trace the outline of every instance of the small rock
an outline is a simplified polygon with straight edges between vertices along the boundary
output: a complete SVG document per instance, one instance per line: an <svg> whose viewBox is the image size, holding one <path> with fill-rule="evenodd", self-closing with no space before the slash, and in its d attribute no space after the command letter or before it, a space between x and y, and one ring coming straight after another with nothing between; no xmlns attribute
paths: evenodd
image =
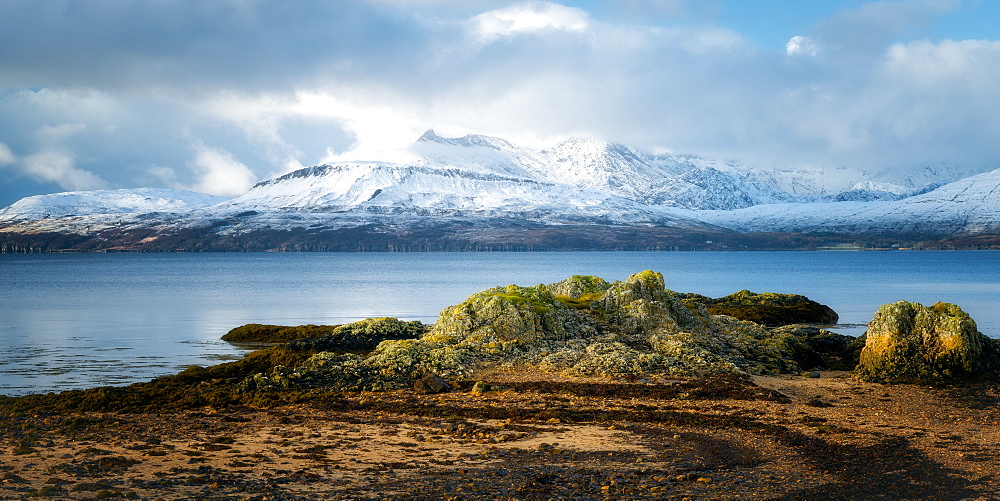
<svg viewBox="0 0 1000 501"><path fill-rule="evenodd" d="M474 395L481 396L487 393L490 389L489 385L488 385L482 381L477 381L472 388L470 392Z"/></svg>
<svg viewBox="0 0 1000 501"><path fill-rule="evenodd" d="M452 387L442 378L436 374L428 373L422 378L418 380L414 383L414 389L417 393L426 394L435 394L448 392L452 390Z"/></svg>
<svg viewBox="0 0 1000 501"><path fill-rule="evenodd" d="M803 372L801 375L808 378L819 378L821 377L821 373L817 371L812 371L808 372Z"/></svg>

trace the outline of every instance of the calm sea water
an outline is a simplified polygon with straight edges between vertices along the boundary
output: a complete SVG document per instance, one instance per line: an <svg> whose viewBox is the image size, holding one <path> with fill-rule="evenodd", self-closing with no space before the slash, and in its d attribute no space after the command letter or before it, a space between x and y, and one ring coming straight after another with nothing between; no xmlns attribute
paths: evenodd
<svg viewBox="0 0 1000 501"><path fill-rule="evenodd" d="M144 381L194 364L207 365L240 357L246 350L219 340L230 328L247 323L297 324L339 324L377 315L433 322L441 308L460 302L472 293L498 285L551 283L575 274L590 274L617 281L646 268L662 272L670 289L718 297L743 289L804 294L835 309L840 315L843 333L859 336L879 305L903 299L930 304L939 301L956 303L970 314L985 334L1000 338L1000 252L905 252L561 253L416 253L412 254L308 253L0 255L0 394L11 395Z"/></svg>

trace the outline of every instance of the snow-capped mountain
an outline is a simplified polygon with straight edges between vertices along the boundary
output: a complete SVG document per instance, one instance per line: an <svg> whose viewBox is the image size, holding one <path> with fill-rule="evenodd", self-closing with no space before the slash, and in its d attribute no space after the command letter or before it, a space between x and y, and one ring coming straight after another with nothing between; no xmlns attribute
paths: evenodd
<svg viewBox="0 0 1000 501"><path fill-rule="evenodd" d="M226 200L225 198L183 190L152 188L140 188L136 189L80 191L31 196L24 198L5 208L0 210L0 221L19 219L40 219L103 214L150 213L187 213L193 210L217 204Z"/></svg>
<svg viewBox="0 0 1000 501"><path fill-rule="evenodd" d="M359 249L407 246L412 240L435 241L445 234L450 241L418 248L536 248L527 241L543 241L546 248L658 248L685 235L724 235L738 233L827 233L849 235L945 236L1000 233L1000 170L951 179L971 170L950 166L930 167L909 173L861 173L844 169L754 169L745 164L677 154L648 155L626 146L592 139L571 139L547 149L522 148L503 139L477 135L446 139L429 130L412 146L410 162L345 162L306 168L260 182L242 196L230 199L177 190L149 189L74 192L28 197L0 211L0 252L68 245L89 249L112 245L125 248L194 249L206 241L222 242L215 249L284 248L291 241L300 249ZM30 235L47 235L44 247L37 247ZM76 235L66 243L52 235Z"/></svg>
<svg viewBox="0 0 1000 501"><path fill-rule="evenodd" d="M544 151L520 148L502 139L473 135L457 138L443 138L428 130L411 150L430 165L483 169L493 172L535 179L613 194L645 205L705 209L729 209L747 207L758 204L808 200L802 197L786 193L770 185L736 174L716 169L707 162L691 161L697 157L664 155L650 156L624 145L592 139L570 139Z"/></svg>
<svg viewBox="0 0 1000 501"><path fill-rule="evenodd" d="M1000 169L958 180L922 194L887 202L840 202L761 205L733 211L701 211L696 213L698 219L741 232L787 232L800 233L821 231L860 234L888 234L942 236L958 234L1000 234Z"/></svg>
<svg viewBox="0 0 1000 501"><path fill-rule="evenodd" d="M356 213L518 218L551 222L596 221L619 223L667 223L698 225L694 220L685 223L683 217L606 192L536 179L523 172L518 177L509 165L503 164L491 171L482 164L476 164L471 168L430 163L403 165L374 162L353 162L306 168L257 184L246 194L217 207L238 211L288 210L317 213Z"/></svg>

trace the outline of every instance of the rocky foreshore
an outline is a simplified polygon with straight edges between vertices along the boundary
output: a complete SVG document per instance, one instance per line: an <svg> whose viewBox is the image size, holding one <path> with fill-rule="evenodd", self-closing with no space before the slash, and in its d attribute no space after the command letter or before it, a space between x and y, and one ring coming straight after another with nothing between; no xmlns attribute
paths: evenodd
<svg viewBox="0 0 1000 501"><path fill-rule="evenodd" d="M584 275L533 287L509 286L487 290L443 311L434 326L382 317L340 326L242 326L226 336L232 341L280 343L237 360L129 386L0 399L0 499L448 499L991 499L1000 490L997 409L998 342L979 333L973 320L955 305L896 302L878 309L865 336L855 339L822 328L838 319L834 311L803 296L742 291L720 299L665 290L662 274L646 270L618 283Z"/></svg>

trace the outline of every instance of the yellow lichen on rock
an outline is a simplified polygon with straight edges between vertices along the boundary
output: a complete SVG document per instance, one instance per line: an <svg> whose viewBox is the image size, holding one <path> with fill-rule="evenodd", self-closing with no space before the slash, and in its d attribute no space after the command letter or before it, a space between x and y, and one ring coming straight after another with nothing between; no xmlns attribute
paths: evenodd
<svg viewBox="0 0 1000 501"><path fill-rule="evenodd" d="M943 381L954 378L968 378L983 374L993 363L992 355L995 342L979 332L974 321L956 305L940 302L928 308L918 303L901 301L881 306L869 324L866 343L861 352L859 364L855 372L858 378L874 381L891 380L926 382Z"/></svg>

